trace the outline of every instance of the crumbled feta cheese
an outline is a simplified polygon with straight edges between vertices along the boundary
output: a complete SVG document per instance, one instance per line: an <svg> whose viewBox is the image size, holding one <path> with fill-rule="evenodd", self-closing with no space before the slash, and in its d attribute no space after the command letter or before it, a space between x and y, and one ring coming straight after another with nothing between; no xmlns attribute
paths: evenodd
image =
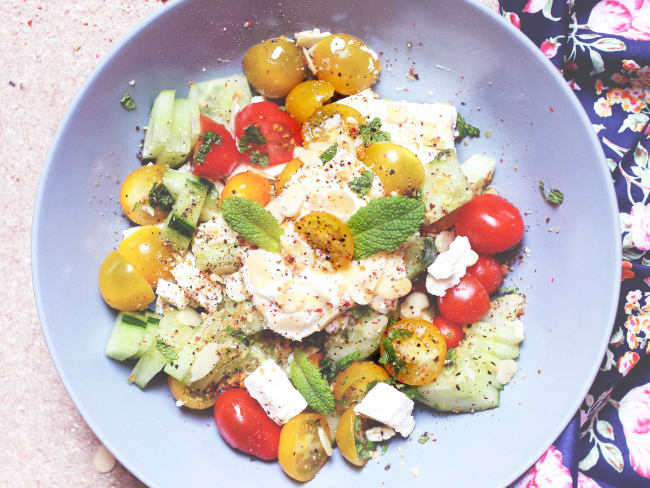
<svg viewBox="0 0 650 488"><path fill-rule="evenodd" d="M221 285L212 281L203 275L200 271L194 264L194 256L188 252L184 261L177 264L171 271L178 285L194 300L208 311L214 311L222 300Z"/></svg>
<svg viewBox="0 0 650 488"><path fill-rule="evenodd" d="M236 272L231 274L224 277L225 285L225 292L228 297L232 300L236 302L240 302L246 300L250 295L246 289L241 271Z"/></svg>
<svg viewBox="0 0 650 488"><path fill-rule="evenodd" d="M421 292L411 292L400 306L400 317L404 319L413 318L418 318L422 317L424 311L428 309L429 305L429 301L427 295Z"/></svg>
<svg viewBox="0 0 650 488"><path fill-rule="evenodd" d="M395 430L390 427L382 426L376 426L366 430L365 435L368 441L375 442L381 442L388 439L392 438L395 434Z"/></svg>
<svg viewBox="0 0 650 488"><path fill-rule="evenodd" d="M156 293L158 297L176 308L183 309L188 306L188 298L184 290L176 284L161 278L157 281Z"/></svg>
<svg viewBox="0 0 650 488"><path fill-rule="evenodd" d="M466 272L467 267L472 266L478 259L478 254L471 249L468 238L464 236L457 236L450 245L448 250L439 254L434 261L428 268L428 274L426 280L426 288L429 293L435 296L443 296L448 289L458 284Z"/></svg>
<svg viewBox="0 0 650 488"><path fill-rule="evenodd" d="M370 390L359 404L354 407L355 414L363 415L392 428L406 438L412 431L415 425L415 422L412 414L414 402L403 393L398 390L394 387L385 383L378 383L375 387Z"/></svg>
<svg viewBox="0 0 650 488"><path fill-rule="evenodd" d="M294 388L286 374L272 359L265 361L250 375L244 380L244 384L249 393L263 408L269 417L274 420L277 424L282 425L301 412L307 407L307 403L300 393Z"/></svg>

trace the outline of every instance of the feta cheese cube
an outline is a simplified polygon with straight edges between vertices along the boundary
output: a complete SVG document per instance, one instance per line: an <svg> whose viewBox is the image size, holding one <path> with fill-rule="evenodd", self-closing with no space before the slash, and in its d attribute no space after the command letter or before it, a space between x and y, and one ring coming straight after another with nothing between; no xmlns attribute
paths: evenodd
<svg viewBox="0 0 650 488"><path fill-rule="evenodd" d="M377 426L366 430L365 435L368 441L375 442L381 442L388 439L392 438L395 434L395 430L390 427L382 426Z"/></svg>
<svg viewBox="0 0 650 488"><path fill-rule="evenodd" d="M467 268L476 263L478 259L478 254L471 249L468 238L464 236L457 236L449 246L449 249L439 254L431 265L427 268L428 274L426 280L426 289L431 295L438 296L443 296L447 289L451 288L459 283L461 279L466 273Z"/></svg>
<svg viewBox="0 0 650 488"><path fill-rule="evenodd" d="M270 418L280 425L284 424L304 410L307 406L307 402L299 392L292 385L287 375L273 360L269 359L264 362L250 375L244 381L245 386L252 397L258 401Z"/></svg>
<svg viewBox="0 0 650 488"><path fill-rule="evenodd" d="M181 309L188 307L188 297L182 288L176 284L161 278L158 281L156 289L156 293L161 299L175 307Z"/></svg>
<svg viewBox="0 0 650 488"><path fill-rule="evenodd" d="M412 413L414 405L413 401L394 387L385 383L379 383L373 388L372 388L360 403L354 407L355 414L363 415L394 429L404 437L407 437L413 430L415 423Z"/></svg>

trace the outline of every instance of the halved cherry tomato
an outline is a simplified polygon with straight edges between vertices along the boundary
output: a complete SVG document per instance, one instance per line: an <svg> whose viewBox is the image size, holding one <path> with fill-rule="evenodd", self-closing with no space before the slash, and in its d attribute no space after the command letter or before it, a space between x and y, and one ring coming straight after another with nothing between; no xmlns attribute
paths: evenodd
<svg viewBox="0 0 650 488"><path fill-rule="evenodd" d="M363 361L354 363L337 375L334 386L333 394L337 403L337 409L342 410L341 406L346 408L361 401L365 395L368 387L371 382L388 380L389 376L385 369L375 363L368 361Z"/></svg>
<svg viewBox="0 0 650 488"><path fill-rule="evenodd" d="M357 431L357 416L354 411L354 407L351 406L344 411L339 421L336 432L336 440L337 446L340 450L342 455L351 463L357 466L364 466L368 461L369 457L359 458L357 447L357 442L364 442L358 438L363 436L363 432Z"/></svg>
<svg viewBox="0 0 650 488"><path fill-rule="evenodd" d="M235 134L240 150L244 150L251 164L262 166L279 164L289 161L293 156L293 151L296 146L301 146L303 142L300 127L291 115L279 109L277 104L267 101L250 104L244 108L235 116ZM263 160L264 156L268 157L268 162Z"/></svg>
<svg viewBox="0 0 650 488"><path fill-rule="evenodd" d="M433 319L433 323L438 329L444 338L448 350L457 347L460 342L464 337L465 333L461 325L446 319L443 316L439 315Z"/></svg>
<svg viewBox="0 0 650 488"><path fill-rule="evenodd" d="M476 197L461 207L456 218L455 234L465 236L469 239L472 249L479 253L486 254L493 254L508 250L520 242L523 236L524 228L523 220L519 211L514 205L502 197L492 194L483 194Z"/></svg>
<svg viewBox="0 0 650 488"><path fill-rule="evenodd" d="M269 418L258 402L252 398L245 389L228 389L216 399L214 410L214 418L217 428L224 439L231 447L235 448L264 460L274 460L278 455L281 428L275 422Z"/></svg>
<svg viewBox="0 0 650 488"><path fill-rule="evenodd" d="M246 159L238 150L234 140L226 127L201 114L200 120L201 126L201 133L194 149L192 164L192 171L195 175L212 179L225 178L230 174L238 163L247 161ZM217 136L218 143L209 144L211 136Z"/></svg>
<svg viewBox="0 0 650 488"><path fill-rule="evenodd" d="M442 316L451 321L461 324L469 324L477 321L483 317L488 311L490 306L489 296L482 284L474 276L466 274L457 285L447 290L443 297L438 297L437 302L439 311Z"/></svg>
<svg viewBox="0 0 650 488"><path fill-rule="evenodd" d="M182 402L184 407L194 410L203 410L212 407L215 403L217 397L213 394L193 390L171 376L168 376L168 386L175 400Z"/></svg>
<svg viewBox="0 0 650 488"><path fill-rule="evenodd" d="M272 185L269 179L251 171L246 171L235 175L226 182L221 195L221 201L231 196L240 196L246 199L252 200L265 207L271 201Z"/></svg>
<svg viewBox="0 0 650 488"><path fill-rule="evenodd" d="M164 245L160 237L162 230L156 226L147 226L137 230L124 239L119 245L118 252L143 275L146 280L154 287L157 285L158 279L162 278L169 280L171 276L170 269L173 262L173 257L171 249Z"/></svg>
<svg viewBox="0 0 650 488"><path fill-rule="evenodd" d="M151 286L139 271L132 265L116 250L107 255L100 268L98 276L100 293L110 307L123 311L144 310L154 300L155 296Z"/></svg>
<svg viewBox="0 0 650 488"><path fill-rule="evenodd" d="M491 294L498 290L502 283L504 278L501 267L501 265L497 259L492 256L483 255L479 255L477 262L472 266L467 269L467 273L470 274L479 280L486 290L487 294Z"/></svg>
<svg viewBox="0 0 650 488"><path fill-rule="evenodd" d="M304 216L296 222L295 229L312 248L320 250L325 253L327 259L335 269L340 269L346 267L352 260L354 249L354 244L352 235L346 223L334 215L326 212L312 212Z"/></svg>
<svg viewBox="0 0 650 488"><path fill-rule="evenodd" d="M328 423L324 416L316 413L302 413L291 419L283 426L280 436L278 458L280 465L287 475L298 481L308 481L312 479L328 459L328 454L323 445L324 442L330 442L330 433Z"/></svg>
<svg viewBox="0 0 650 488"><path fill-rule="evenodd" d="M155 164L141 167L131 172L125 179L121 187L120 196L120 202L123 210L127 217L137 224L142 225L153 225L158 224L164 221L168 213L163 211L158 207L153 208L150 204L149 199L150 190L154 183L163 184L163 175L166 169L164 165Z"/></svg>

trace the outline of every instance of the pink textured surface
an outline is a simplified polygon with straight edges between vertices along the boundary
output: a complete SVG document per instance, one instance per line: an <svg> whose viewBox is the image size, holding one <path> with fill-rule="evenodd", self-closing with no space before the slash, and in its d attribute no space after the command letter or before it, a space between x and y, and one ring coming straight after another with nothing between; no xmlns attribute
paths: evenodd
<svg viewBox="0 0 650 488"><path fill-rule="evenodd" d="M9 311L3 322L0 352L4 364L0 377L3 393L0 407L0 487L131 487L143 485L118 464L109 474L100 474L94 469L93 458L99 442L74 407L59 379L44 342L36 312L32 289L29 251L32 209L40 171L49 145L58 124L83 82L99 62L125 34L162 5L159 0L56 0L47 2L34 0L1 0L0 5L0 131L0 218L5 229L5 238L0 241L0 291Z"/></svg>

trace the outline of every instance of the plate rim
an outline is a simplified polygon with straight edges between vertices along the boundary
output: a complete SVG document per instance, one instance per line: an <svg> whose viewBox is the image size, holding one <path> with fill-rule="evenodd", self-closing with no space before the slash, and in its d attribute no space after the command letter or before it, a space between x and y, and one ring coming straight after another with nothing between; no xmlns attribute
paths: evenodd
<svg viewBox="0 0 650 488"><path fill-rule="evenodd" d="M43 163L37 188L31 224L31 268L33 292L40 325L49 352L60 379L75 407L94 434L127 470L148 486L156 486L146 473L139 469L136 464L122 454L107 431L101 428L91 412L87 410L68 377L52 341L51 331L42 306L43 292L39 279L38 271L40 262L37 244L41 241L39 226L45 183L49 179L54 159L66 128L87 92L97 79L101 77L108 66L123 48L161 18L172 14L192 0L180 0L167 6L163 6L133 27L104 57L82 84L58 125ZM497 28L506 29L522 43L526 50L555 80L569 100L570 104L581 120L584 127L588 129L592 124L580 102L559 72L530 39L518 29L513 29L495 12L477 0L460 0L467 6L477 11L489 20ZM572 407L558 423L558 427L547 435L548 440L543 447L532 452L525 467L512 469L503 486L509 486L525 473L540 457L563 431L578 411L597 375L611 335L604 334L597 352L598 361L593 364L588 375L589 380L578 393ZM606 178L610 177L605 164L605 153L595 131L587 130L591 145L597 149L602 165L594 161L595 171L600 171ZM618 309L621 281L614 281L612 295L607 320L613 328ZM605 197L609 202L610 218L613 223L618 222L618 205L613 185L608 185ZM622 255L621 239L615 232L612 237L617 257ZM612 271L615 277L618 268L618 261L614 258Z"/></svg>

